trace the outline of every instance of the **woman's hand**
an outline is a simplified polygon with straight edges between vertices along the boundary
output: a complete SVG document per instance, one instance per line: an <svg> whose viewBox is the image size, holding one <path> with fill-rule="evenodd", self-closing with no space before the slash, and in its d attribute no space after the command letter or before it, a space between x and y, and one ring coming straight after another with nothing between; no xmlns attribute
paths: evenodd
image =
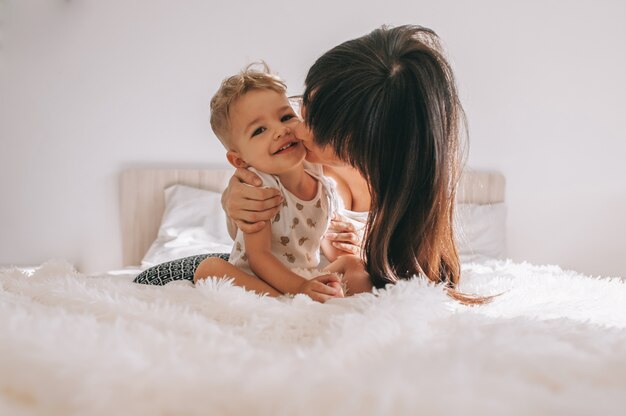
<svg viewBox="0 0 626 416"><path fill-rule="evenodd" d="M244 233L254 233L260 230L265 226L266 222L273 218L279 210L283 200L279 190L271 188L260 188L261 180L256 174L246 169L238 168L230 179L228 187L224 191L221 198L222 206L227 216L236 223L237 227Z"/></svg>
<svg viewBox="0 0 626 416"><path fill-rule="evenodd" d="M338 214L335 214L325 235L325 239L329 240L331 244L337 251L337 256L348 254L360 255L363 236L363 228L357 229L355 227L348 219Z"/></svg>
<svg viewBox="0 0 626 416"><path fill-rule="evenodd" d="M343 298L344 294L341 283L341 279L335 274L327 274L325 275L317 276L309 280L304 281L297 292L305 294L314 300L323 303L332 298Z"/></svg>

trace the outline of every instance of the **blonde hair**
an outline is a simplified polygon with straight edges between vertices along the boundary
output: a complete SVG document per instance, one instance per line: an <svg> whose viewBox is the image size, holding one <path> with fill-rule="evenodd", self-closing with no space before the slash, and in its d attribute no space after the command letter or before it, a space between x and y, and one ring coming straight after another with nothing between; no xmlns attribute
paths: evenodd
<svg viewBox="0 0 626 416"><path fill-rule="evenodd" d="M230 121L229 117L231 105L239 98L252 90L268 89L280 93L285 94L287 90L286 84L277 76L271 73L268 65L264 62L250 64L239 73L223 80L218 90L211 99L210 106L211 113L210 120L212 129L218 138L225 147L229 149L231 144L229 135L230 127ZM259 66L261 69L254 69Z"/></svg>

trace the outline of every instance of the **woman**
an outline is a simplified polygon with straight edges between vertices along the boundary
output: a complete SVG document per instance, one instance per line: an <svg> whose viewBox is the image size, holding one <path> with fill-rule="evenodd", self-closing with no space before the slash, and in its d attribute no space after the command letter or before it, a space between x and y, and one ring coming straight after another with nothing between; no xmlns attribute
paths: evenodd
<svg viewBox="0 0 626 416"><path fill-rule="evenodd" d="M365 226L361 255L372 284L378 288L419 274L454 289L460 279L460 264L453 236L452 221L455 194L460 172L459 138L465 115L458 99L453 73L440 49L437 35L431 30L416 26L402 26L394 28L380 28L363 37L348 41L332 49L319 58L307 73L302 101L304 122L296 130L296 136L304 142L309 151L308 160L325 164L324 173L336 180L347 207L353 211L369 211ZM255 178L250 172L237 170L221 200L227 214L244 232L255 232L274 215L278 200L274 191L254 188ZM360 245L353 228L343 221L335 224L335 239L346 252L356 253ZM449 290L453 297L472 303L474 299Z"/></svg>

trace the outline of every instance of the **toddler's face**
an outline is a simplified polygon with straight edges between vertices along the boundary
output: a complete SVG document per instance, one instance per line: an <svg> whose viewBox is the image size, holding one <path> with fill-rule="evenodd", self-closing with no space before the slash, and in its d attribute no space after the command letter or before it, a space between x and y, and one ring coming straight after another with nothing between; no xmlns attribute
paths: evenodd
<svg viewBox="0 0 626 416"><path fill-rule="evenodd" d="M263 172L271 174L280 174L296 167L302 163L306 155L306 151L301 141L294 136L293 129L298 125L299 120L285 95L268 89L250 91L238 99L231 105L230 114L230 136L233 142L234 148L229 154L229 160L237 167L251 166Z"/></svg>

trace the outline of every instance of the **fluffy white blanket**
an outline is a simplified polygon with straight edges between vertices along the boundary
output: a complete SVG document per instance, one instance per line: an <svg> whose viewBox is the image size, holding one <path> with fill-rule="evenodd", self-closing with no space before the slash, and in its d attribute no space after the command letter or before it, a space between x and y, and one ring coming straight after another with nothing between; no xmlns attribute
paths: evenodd
<svg viewBox="0 0 626 416"><path fill-rule="evenodd" d="M626 284L620 279L590 278L550 266L494 262L465 266L462 291L487 295L503 292L491 305L465 308L446 297L441 290L420 280L406 281L385 291L318 304L303 296L280 300L256 296L224 282L209 281L196 287L179 283L161 288L133 284L130 277L83 276L64 263L48 263L30 276L14 269L0 272L0 415L75 415L279 415L526 414L623 414L626 404Z"/></svg>

